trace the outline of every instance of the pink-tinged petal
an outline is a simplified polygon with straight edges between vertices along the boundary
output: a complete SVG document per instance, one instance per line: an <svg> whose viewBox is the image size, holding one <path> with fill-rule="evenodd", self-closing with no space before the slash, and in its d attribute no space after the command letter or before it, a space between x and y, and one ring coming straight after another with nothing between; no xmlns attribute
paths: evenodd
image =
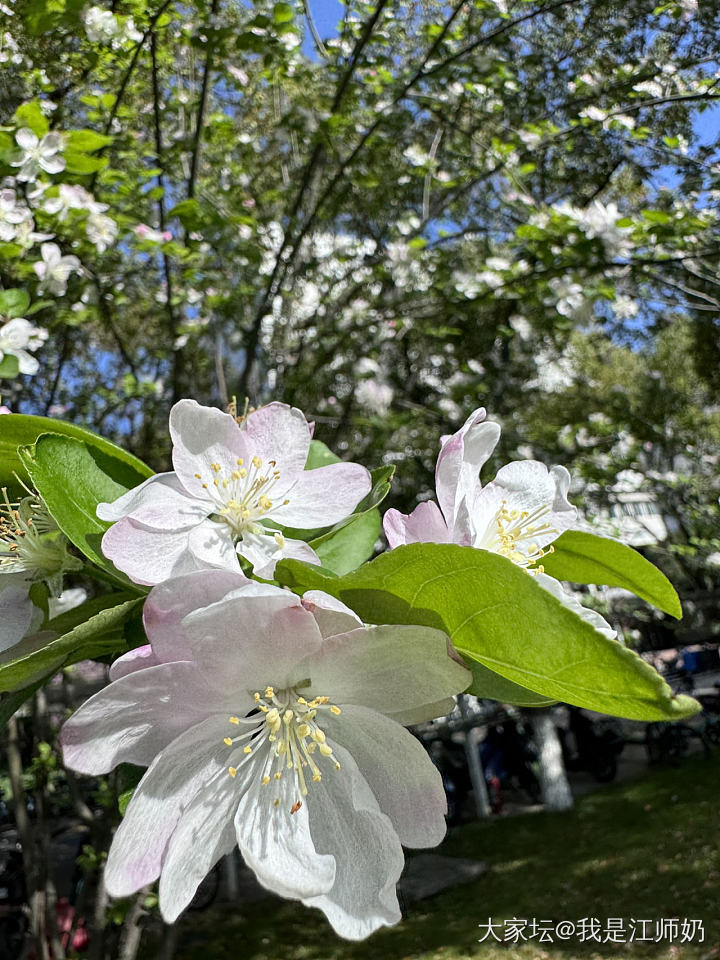
<svg viewBox="0 0 720 960"><path fill-rule="evenodd" d="M235 820L237 842L246 864L252 869L263 886L286 898L301 899L326 893L332 888L335 878L335 860L333 855L316 853L310 833L308 809L314 800L314 790L294 813L289 813L298 799L295 778L287 775L267 786L263 785L264 757L238 771L237 778L244 777L243 792L238 804Z"/></svg>
<svg viewBox="0 0 720 960"><path fill-rule="evenodd" d="M117 658L110 667L109 675L111 682L136 671L158 665L162 662L154 653L149 643L136 648ZM190 659L186 656L176 659Z"/></svg>
<svg viewBox="0 0 720 960"><path fill-rule="evenodd" d="M199 571L169 580L153 588L144 604L143 619L146 633L151 643L153 651L159 662L171 662L177 660L191 659L191 652L181 621L191 612L219 601L229 593L249 586L255 582L248 580L240 571L229 571L217 569Z"/></svg>
<svg viewBox="0 0 720 960"><path fill-rule="evenodd" d="M446 832L445 814L447 809L446 798L441 776L421 743L395 721L363 706L345 705L340 716L332 716L323 724L327 736L342 745L352 756L375 796L381 809L390 819L403 845L411 847L432 847L441 842Z"/></svg>
<svg viewBox="0 0 720 960"><path fill-rule="evenodd" d="M29 597L29 584L17 576L4 574L5 580L0 580L0 652L7 650L19 642L31 628L34 613L36 609Z"/></svg>
<svg viewBox="0 0 720 960"><path fill-rule="evenodd" d="M79 772L91 774L106 773L119 763L124 762L148 766L159 752L184 731L206 718L212 705L212 712L249 710L251 700L239 690L236 697L227 703L205 683L194 664L185 662L158 665L133 672L117 680L86 701L64 725L60 735L65 765Z"/></svg>
<svg viewBox="0 0 720 960"><path fill-rule="evenodd" d="M212 684L231 692L243 690L251 694L272 684L279 688L285 687L297 661L320 648L322 637L312 614L303 608L298 597L281 589L266 586L260 596L252 596L240 590L209 606L189 614L181 621L198 668Z"/></svg>
<svg viewBox="0 0 720 960"><path fill-rule="evenodd" d="M201 499L205 499L207 487L220 475L225 476L237 467L237 458L247 461L248 451L243 434L234 418L229 414L214 408L202 406L193 400L185 399L175 404L170 412L169 425L173 446L172 458L174 467L179 479L188 492ZM214 469L213 464L220 467L221 471Z"/></svg>
<svg viewBox="0 0 720 960"><path fill-rule="evenodd" d="M453 541L452 532L448 527L438 506L434 501L422 501L410 515L404 515L394 509L388 510L385 514L383 520L384 531L391 549L405 544L419 542L447 543Z"/></svg>
<svg viewBox="0 0 720 960"><path fill-rule="evenodd" d="M275 535L251 533L247 532L237 546L237 552L252 564L254 574L265 579L272 579L277 562L284 558L298 559L311 564L320 564L320 559L312 548L306 542L282 537L276 539Z"/></svg>
<svg viewBox="0 0 720 960"><path fill-rule="evenodd" d="M100 519L112 522L128 517L146 526L158 529L171 530L188 527L202 520L212 512L214 506L207 498L203 501L189 496L173 472L153 476L111 503L99 503L97 509L97 514Z"/></svg>
<svg viewBox="0 0 720 960"><path fill-rule="evenodd" d="M221 521L206 519L194 527L189 533L187 544L188 551L196 560L195 566L200 569L210 567L222 569L236 573L241 572L236 549L233 539L232 530L229 525Z"/></svg>
<svg viewBox="0 0 720 960"><path fill-rule="evenodd" d="M188 545L190 530L168 531L149 528L126 518L117 522L107 530L102 539L102 552L120 570L128 575L134 582L145 585L154 585L172 577L191 572L202 567L189 551Z"/></svg>
<svg viewBox="0 0 720 960"><path fill-rule="evenodd" d="M105 882L110 895L116 897L128 896L159 877L167 847L185 808L213 777L226 772L223 761L223 738L228 730L227 716L213 716L193 726L175 739L156 757L138 785L112 842L105 872Z"/></svg>
<svg viewBox="0 0 720 960"><path fill-rule="evenodd" d="M309 529L332 525L347 517L371 490L371 478L369 472L362 465L342 462L303 472L287 493L288 503L279 505L272 512L273 519L283 525Z"/></svg>
<svg viewBox="0 0 720 960"><path fill-rule="evenodd" d="M404 866L402 847L390 820L380 809L373 793L350 753L339 744L331 744L342 769L328 771L319 783L313 782L306 798L312 842L317 853L334 855L336 867L335 882L328 893L302 899L304 904L322 910L339 936L354 940L363 939L380 927L398 922L401 916L397 900L396 885Z"/></svg>
<svg viewBox="0 0 720 960"><path fill-rule="evenodd" d="M360 704L385 713L396 713L435 703L465 690L471 682L471 675L450 645L447 637L442 631L424 627L405 625L382 625L355 629L347 633L325 639L321 650L298 663L295 669L295 682L310 678L309 696L328 696L336 704Z"/></svg>
<svg viewBox="0 0 720 960"><path fill-rule="evenodd" d="M311 437L309 426L303 413L298 409L279 402L273 402L249 414L242 429L250 456L257 456L265 463L274 459L280 472L283 484L289 483L302 473L307 459Z"/></svg>
<svg viewBox="0 0 720 960"><path fill-rule="evenodd" d="M312 590L305 593L302 598L302 605L313 615L324 638L347 632L362 626L363 622L351 609L339 600L319 590Z"/></svg>
<svg viewBox="0 0 720 960"><path fill-rule="evenodd" d="M221 857L233 850L236 844L233 816L238 800L236 785L225 767L200 790L183 810L178 824L171 836L162 865L159 888L159 901L160 911L166 923L172 923L190 903L203 879Z"/></svg>
<svg viewBox="0 0 720 960"><path fill-rule="evenodd" d="M462 499L470 495L479 482L478 475L481 468L493 452L500 435L500 428L497 423L485 421L486 413L485 408L479 408L471 414L461 429L451 436L444 442L437 461L435 478L437 498L448 525L452 526Z"/></svg>

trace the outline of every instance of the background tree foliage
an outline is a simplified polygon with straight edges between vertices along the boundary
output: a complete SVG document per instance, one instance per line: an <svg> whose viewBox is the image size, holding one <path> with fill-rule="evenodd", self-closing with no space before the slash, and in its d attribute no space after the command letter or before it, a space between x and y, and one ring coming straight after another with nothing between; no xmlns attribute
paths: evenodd
<svg viewBox="0 0 720 960"><path fill-rule="evenodd" d="M610 501L618 472L633 470L672 521L672 541L655 552L696 614L678 638L713 637L720 577L717 556L720 354L718 280L720 172L717 123L719 2L648 3L643 0L349 2L336 31L318 30L312 15L328 16L328 2L132 1L91 8L75 0L18 0L0 7L0 175L7 229L0 235L0 280L5 290L26 289L33 323L49 332L36 377L3 380L3 400L16 411L61 415L119 440L158 469L166 465L168 407L183 395L223 405L233 396L259 404L278 397L301 407L318 422L317 436L371 465L402 460L389 503L408 509L430 489L438 435L452 431L480 403L505 426L499 463L518 455L568 463L592 509ZM64 169L23 180L18 130L60 133ZM663 645L674 638L644 626L646 640ZM75 257L52 275L49 257Z"/></svg>

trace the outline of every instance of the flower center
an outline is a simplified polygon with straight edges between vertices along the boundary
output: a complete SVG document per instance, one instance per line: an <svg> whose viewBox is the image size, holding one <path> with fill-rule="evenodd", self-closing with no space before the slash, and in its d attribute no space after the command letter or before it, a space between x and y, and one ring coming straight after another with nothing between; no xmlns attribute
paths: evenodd
<svg viewBox="0 0 720 960"><path fill-rule="evenodd" d="M228 774L235 779L240 767L254 756L262 756L260 771L261 782L264 787L277 786L284 776L293 778L295 787L295 799L289 811L293 815L302 805L302 798L308 794L308 780L320 783L323 774L318 763L331 764L339 771L340 766L318 722L318 717L324 710L338 716L342 711L325 696L318 696L309 701L297 693L295 689L277 691L269 685L262 696L258 691L254 695L256 711L243 718L232 716L228 720L233 726L247 728L236 737L226 736L223 742L235 751L242 747L242 757L237 766L228 765ZM279 806L281 798L275 797L272 802L275 807Z"/></svg>
<svg viewBox="0 0 720 960"><path fill-rule="evenodd" d="M234 469L225 474L219 463L210 464L214 477L202 485L217 506L214 516L228 524L233 532L236 542L240 540L246 532L256 533L268 531L257 522L270 515L274 507L280 505L270 496L280 477L280 472L276 467L276 461L270 459L265 466L259 457L253 456L246 467L244 458L238 458ZM279 546L283 545L281 534L276 533L275 538ZM281 505L287 505L290 500L284 499ZM203 479L198 472L194 477Z"/></svg>
<svg viewBox="0 0 720 960"><path fill-rule="evenodd" d="M66 549L66 542L44 504L34 493L15 503L9 501L6 488L2 490L4 502L0 504L0 573L25 573L30 580L52 579L64 569L76 569L75 559L68 556Z"/></svg>
<svg viewBox="0 0 720 960"><path fill-rule="evenodd" d="M546 555L554 552L554 548L551 544L546 550L541 549L535 539L539 536L558 532L552 525L541 519L551 510L550 505L544 505L531 512L517 509L508 510L506 500L502 504L494 520L495 528L489 549L502 555L534 574L544 572L542 565L529 569Z"/></svg>

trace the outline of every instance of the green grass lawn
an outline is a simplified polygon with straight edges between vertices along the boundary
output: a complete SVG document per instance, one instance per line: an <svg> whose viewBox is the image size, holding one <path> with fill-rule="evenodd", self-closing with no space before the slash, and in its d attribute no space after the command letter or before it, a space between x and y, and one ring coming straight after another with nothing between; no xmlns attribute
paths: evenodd
<svg viewBox="0 0 720 960"><path fill-rule="evenodd" d="M229 904L185 916L176 960L391 960L459 960L475 956L488 960L549 960L575 958L687 958L691 960L720 959L720 757L686 759L679 768L656 770L639 781L617 785L583 797L571 813L539 813L471 824L453 831L439 851L446 855L481 859L489 865L486 875L409 907L400 925L382 930L361 944L348 943L337 938L319 913L288 902L269 900L243 907ZM705 943L688 944L581 944L576 938L563 944L530 942L521 945L478 943L479 926L492 917L496 922L515 917L548 920L618 917L648 919L687 917L704 921Z"/></svg>

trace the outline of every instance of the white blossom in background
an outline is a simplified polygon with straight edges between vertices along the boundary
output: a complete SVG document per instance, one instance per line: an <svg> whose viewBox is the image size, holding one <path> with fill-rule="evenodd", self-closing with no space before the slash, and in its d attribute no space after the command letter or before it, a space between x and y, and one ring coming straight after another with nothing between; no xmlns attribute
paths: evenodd
<svg viewBox="0 0 720 960"><path fill-rule="evenodd" d="M557 276L549 281L548 285L557 298L556 307L558 314L569 317L578 313L582 308L587 306L587 302L582 285Z"/></svg>
<svg viewBox="0 0 720 960"><path fill-rule="evenodd" d="M0 33L0 63L11 63L15 65L20 65L23 61L23 56L20 52L17 43L10 32Z"/></svg>
<svg viewBox="0 0 720 960"><path fill-rule="evenodd" d="M601 240L610 258L627 254L632 245L628 233L630 227L617 227L618 221L624 217L614 202L606 205L597 200L583 210L565 202L555 205L554 209L559 213L575 221L582 232L590 239L597 238Z"/></svg>
<svg viewBox="0 0 720 960"><path fill-rule="evenodd" d="M82 11L82 18L87 38L91 43L108 43L114 39L120 31L120 25L112 12L99 6L93 6Z"/></svg>
<svg viewBox="0 0 720 960"><path fill-rule="evenodd" d="M43 203L44 211L57 217L62 223L66 220L70 212L74 210L98 214L103 213L108 209L108 205L99 203L94 199L93 195L79 185L73 184L60 184L57 189L57 195L45 199Z"/></svg>
<svg viewBox="0 0 720 960"><path fill-rule="evenodd" d="M22 374L33 375L38 372L39 365L37 359L28 351L35 351L44 343L48 336L48 332L41 328L36 327L25 318L17 317L9 320L0 326L0 363L7 356L15 356L18 361L19 372Z"/></svg>
<svg viewBox="0 0 720 960"><path fill-rule="evenodd" d="M111 218L102 213L91 213L88 218L86 224L86 233L89 240L95 245L98 252L103 253L114 243L117 236L118 230L116 222Z"/></svg>
<svg viewBox="0 0 720 960"><path fill-rule="evenodd" d="M59 247L53 243L43 243L41 247L42 260L34 263L33 267L40 281L40 288L56 296L63 296L67 288L67 282L71 273L80 271L81 267L79 259L73 255L62 255Z"/></svg>
<svg viewBox="0 0 720 960"><path fill-rule="evenodd" d="M15 190L10 187L0 188L0 241L11 242L15 239L19 225L28 220L32 221L32 216L29 209L22 201L18 201Z"/></svg>
<svg viewBox="0 0 720 960"><path fill-rule="evenodd" d="M30 128L21 128L16 133L15 140L22 153L19 159L10 161L10 165L20 168L16 176L18 181L29 182L34 181L41 170L51 174L56 174L65 169L65 161L63 157L59 156L63 143L61 134L54 131L47 133L41 140Z"/></svg>

